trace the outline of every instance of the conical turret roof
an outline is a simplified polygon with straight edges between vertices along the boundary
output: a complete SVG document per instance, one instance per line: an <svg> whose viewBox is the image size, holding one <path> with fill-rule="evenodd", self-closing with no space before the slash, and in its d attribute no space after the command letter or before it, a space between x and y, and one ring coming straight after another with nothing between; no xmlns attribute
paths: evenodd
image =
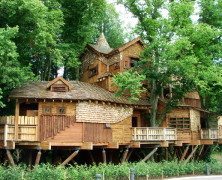
<svg viewBox="0 0 222 180"><path fill-rule="evenodd" d="M110 53L113 49L110 47L106 39L104 34L102 32L101 34L97 40L97 41L95 45L91 45L93 48L99 52L106 54Z"/></svg>

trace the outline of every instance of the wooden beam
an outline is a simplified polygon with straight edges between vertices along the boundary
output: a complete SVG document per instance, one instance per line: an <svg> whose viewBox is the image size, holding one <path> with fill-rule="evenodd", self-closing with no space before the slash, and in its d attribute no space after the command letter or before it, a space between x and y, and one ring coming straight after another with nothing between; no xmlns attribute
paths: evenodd
<svg viewBox="0 0 222 180"><path fill-rule="evenodd" d="M140 161L144 161L144 162L148 160L158 149L160 146L161 145L156 145L152 151L146 156L145 157L143 160Z"/></svg>
<svg viewBox="0 0 222 180"><path fill-rule="evenodd" d="M67 164L79 153L79 149L75 150L61 165L63 165L63 166Z"/></svg>
<svg viewBox="0 0 222 180"><path fill-rule="evenodd" d="M106 160L106 152L104 148L102 151L103 164L104 163L108 162Z"/></svg>
<svg viewBox="0 0 222 180"><path fill-rule="evenodd" d="M42 153L40 148L36 156L35 162L35 166L39 165L39 164L41 157Z"/></svg>
<svg viewBox="0 0 222 180"><path fill-rule="evenodd" d="M131 149L128 154L126 158L126 162L128 162L131 155L133 151L133 149Z"/></svg>
<svg viewBox="0 0 222 180"><path fill-rule="evenodd" d="M18 128L19 114L19 108L20 104L19 104L18 100L16 100L15 113L15 135L14 133L15 140L18 140Z"/></svg>
<svg viewBox="0 0 222 180"><path fill-rule="evenodd" d="M184 162L186 164L193 156L197 149L199 145L196 145L194 149L192 151L188 157Z"/></svg>
<svg viewBox="0 0 222 180"><path fill-rule="evenodd" d="M123 154L123 156L121 162L121 163L125 162L129 151L129 148L126 148Z"/></svg>
<svg viewBox="0 0 222 180"><path fill-rule="evenodd" d="M9 149L6 149L6 154L9 161L10 165L15 166L15 162L14 161L11 153Z"/></svg>
<svg viewBox="0 0 222 180"><path fill-rule="evenodd" d="M204 149L204 145L202 145L198 154L197 160L200 160L201 155Z"/></svg>
<svg viewBox="0 0 222 180"><path fill-rule="evenodd" d="M93 150L93 143L91 142L84 142L81 147L81 149L88 150Z"/></svg>
<svg viewBox="0 0 222 180"><path fill-rule="evenodd" d="M185 157L186 156L190 146L188 145L187 145L180 159L180 161L183 161Z"/></svg>
<svg viewBox="0 0 222 180"><path fill-rule="evenodd" d="M117 142L111 142L113 143L109 143L106 148L114 149L118 149L119 147L119 143Z"/></svg>

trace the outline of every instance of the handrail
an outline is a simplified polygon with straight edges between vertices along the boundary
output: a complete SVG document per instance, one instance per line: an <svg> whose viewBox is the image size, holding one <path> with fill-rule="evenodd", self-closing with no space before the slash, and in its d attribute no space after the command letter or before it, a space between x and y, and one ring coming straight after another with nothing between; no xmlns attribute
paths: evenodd
<svg viewBox="0 0 222 180"><path fill-rule="evenodd" d="M208 129L201 129L201 139L219 139L219 130L216 128L212 128Z"/></svg>
<svg viewBox="0 0 222 180"><path fill-rule="evenodd" d="M132 139L135 141L162 141L173 140L177 140L177 136L176 129L174 128L155 127L135 127L133 128L132 129Z"/></svg>

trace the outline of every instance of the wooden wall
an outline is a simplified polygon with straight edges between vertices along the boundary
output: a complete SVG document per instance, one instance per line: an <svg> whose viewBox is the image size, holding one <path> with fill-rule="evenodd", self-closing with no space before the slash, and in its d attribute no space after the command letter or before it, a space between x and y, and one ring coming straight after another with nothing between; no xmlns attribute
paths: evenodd
<svg viewBox="0 0 222 180"><path fill-rule="evenodd" d="M112 140L113 142L124 143L129 143L132 139L132 131L131 120L131 116L130 118L126 118L126 119L118 123L112 124L111 123L112 135Z"/></svg>
<svg viewBox="0 0 222 180"><path fill-rule="evenodd" d="M84 142L103 143L113 142L112 141L112 131L110 127L105 127L108 126L109 126L109 124L105 125L107 124L91 123L84 123L84 136Z"/></svg>
<svg viewBox="0 0 222 180"><path fill-rule="evenodd" d="M51 107L52 109L51 114L55 115L58 114L57 111L58 107L64 107L66 108L66 112L65 115L72 116L74 116L76 113L76 104L73 102L39 102L39 108L38 115L42 115L43 113L43 108L46 107Z"/></svg>
<svg viewBox="0 0 222 180"><path fill-rule="evenodd" d="M200 119L200 111L194 110L195 109L190 109L190 113L191 125L191 130L193 131L197 131L201 128Z"/></svg>

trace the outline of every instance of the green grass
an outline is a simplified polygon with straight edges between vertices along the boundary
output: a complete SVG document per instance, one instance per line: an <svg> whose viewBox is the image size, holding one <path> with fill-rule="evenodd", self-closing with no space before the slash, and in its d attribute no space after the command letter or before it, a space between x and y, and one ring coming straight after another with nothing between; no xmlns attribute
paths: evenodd
<svg viewBox="0 0 222 180"><path fill-rule="evenodd" d="M136 177L140 177L141 180L143 176L144 178L149 175L149 178L166 177L178 176L191 175L201 175L205 173L206 166L206 162L191 162L186 164L182 163L174 162L167 162L158 163L150 162L146 163L142 162L136 163L127 163L116 165L110 164L104 165L106 164L93 165L89 166L85 165L79 165L63 167L61 166L54 166L47 164L42 164L36 167L31 170L25 166L21 166L9 167L0 166L0 180L36 180L64 180L62 179L82 180L95 179L95 173L104 174L105 179L127 179L129 175L130 169L133 168L136 173ZM216 161L208 163L208 164L213 174L222 174L222 163Z"/></svg>

